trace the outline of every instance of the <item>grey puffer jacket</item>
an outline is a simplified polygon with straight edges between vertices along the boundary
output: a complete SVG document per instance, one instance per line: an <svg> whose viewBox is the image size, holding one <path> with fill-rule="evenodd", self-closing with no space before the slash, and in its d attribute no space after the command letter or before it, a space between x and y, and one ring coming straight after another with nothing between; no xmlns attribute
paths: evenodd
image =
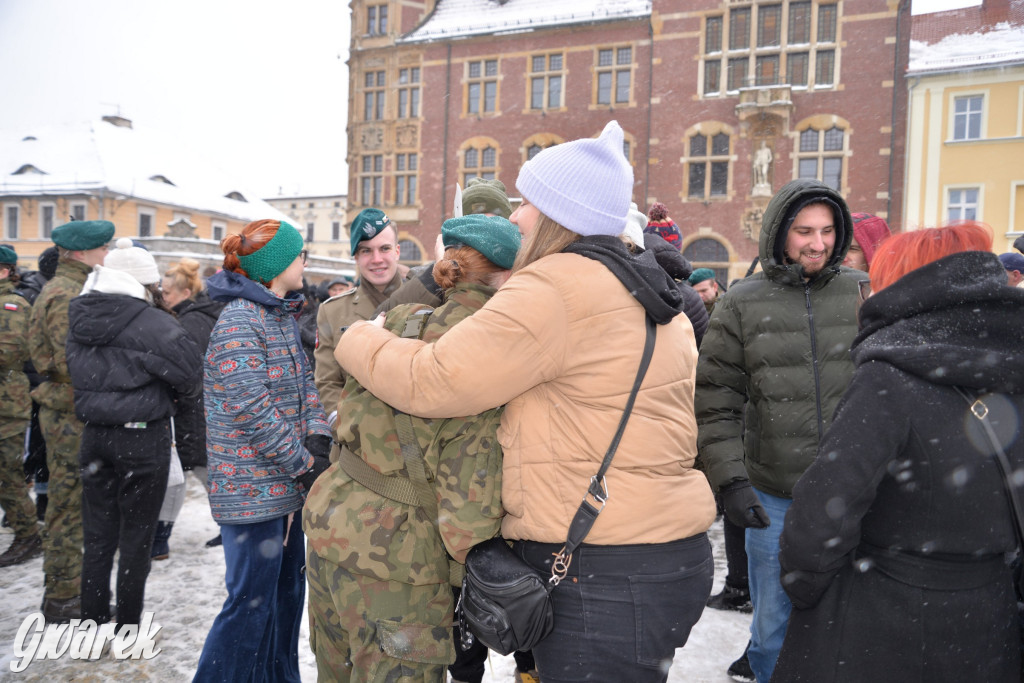
<svg viewBox="0 0 1024 683"><path fill-rule="evenodd" d="M801 179L789 182L771 199L763 219L758 248L763 271L738 282L717 301L702 345L697 370L695 404L698 426L698 447L702 467L716 490L733 481L748 479L760 491L788 499L797 480L814 459L819 444L853 372L849 349L857 330L858 281L867 275L840 266L853 238L850 212L839 194L818 181ZM828 264L815 276L805 281L801 265L786 263L782 253L790 223L801 206L820 196L834 204L836 243Z"/></svg>

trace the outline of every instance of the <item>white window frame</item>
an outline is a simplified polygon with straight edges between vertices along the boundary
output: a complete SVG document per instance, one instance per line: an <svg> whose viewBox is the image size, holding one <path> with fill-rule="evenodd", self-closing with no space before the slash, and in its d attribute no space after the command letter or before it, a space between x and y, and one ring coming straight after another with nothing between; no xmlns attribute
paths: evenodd
<svg viewBox="0 0 1024 683"><path fill-rule="evenodd" d="M222 221L211 221L211 238L219 243L226 236L227 224Z"/></svg>
<svg viewBox="0 0 1024 683"><path fill-rule="evenodd" d="M984 91L976 92L956 92L950 94L949 107L949 120L948 141L953 142L972 142L985 139L987 135L987 122L988 93ZM965 113L966 118L965 137L959 138L955 136L957 116L956 109L957 100L968 100L974 98L981 98L981 109L976 112L969 111ZM970 127L970 118L972 113L976 113L980 119L978 137L970 137L968 132Z"/></svg>
<svg viewBox="0 0 1024 683"><path fill-rule="evenodd" d="M141 234L141 228L142 216L148 216L150 220L150 228L151 234L147 236L154 236L155 226L156 210L152 208L139 206L137 209L136 234L139 237L147 237Z"/></svg>
<svg viewBox="0 0 1024 683"><path fill-rule="evenodd" d="M50 235L45 230L44 215L46 208L52 211L50 219L50 233L52 233L53 228L59 225L57 214L57 208L55 202L39 202L39 224L38 235L40 239L49 239Z"/></svg>
<svg viewBox="0 0 1024 683"><path fill-rule="evenodd" d="M984 185L958 184L945 186L943 196L944 205L943 210L944 222L949 222L963 220L970 220L983 221ZM973 190L977 191L977 197L976 201L973 205L975 214L973 218L966 218L964 215L964 209L972 205L964 202L954 205L952 202L951 193L955 191L968 191ZM959 208L959 217L951 217L950 212L955 206Z"/></svg>
<svg viewBox="0 0 1024 683"><path fill-rule="evenodd" d="M88 206L87 202L70 202L69 205L69 212L70 216L75 216L75 209L81 207L81 219L75 217L75 220L87 220L88 212Z"/></svg>
<svg viewBox="0 0 1024 683"><path fill-rule="evenodd" d="M14 203L4 203L3 210L4 229L3 236L5 240L16 240L20 239L21 210L20 204ZM12 234L8 218L10 214L10 209L14 209L16 213L16 223Z"/></svg>

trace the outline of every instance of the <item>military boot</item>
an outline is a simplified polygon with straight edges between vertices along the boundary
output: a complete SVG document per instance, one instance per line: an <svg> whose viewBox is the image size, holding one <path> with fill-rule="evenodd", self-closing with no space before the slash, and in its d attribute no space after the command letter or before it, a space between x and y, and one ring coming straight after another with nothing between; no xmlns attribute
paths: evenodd
<svg viewBox="0 0 1024 683"><path fill-rule="evenodd" d="M80 596L75 596L64 600L49 598L45 599L40 607L46 623L65 623L73 619L81 619L81 601Z"/></svg>
<svg viewBox="0 0 1024 683"><path fill-rule="evenodd" d="M17 565L42 554L42 546L41 539L38 533L20 538L16 538L2 555L0 555L0 567L5 567Z"/></svg>

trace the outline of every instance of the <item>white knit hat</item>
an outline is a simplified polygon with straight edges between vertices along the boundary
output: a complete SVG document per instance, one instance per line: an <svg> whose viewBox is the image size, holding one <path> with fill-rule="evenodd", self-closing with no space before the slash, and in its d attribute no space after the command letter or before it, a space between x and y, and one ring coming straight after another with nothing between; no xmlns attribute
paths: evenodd
<svg viewBox="0 0 1024 683"><path fill-rule="evenodd" d="M623 151L623 131L615 120L608 123L598 138L581 139L547 148L523 165L516 182L517 190L542 213L568 229L580 235L604 235L617 236L623 232L627 218L633 187L633 171Z"/></svg>
<svg viewBox="0 0 1024 683"><path fill-rule="evenodd" d="M635 246L642 250L644 249L644 242L643 231L647 224L647 216L638 210L636 203L630 203L630 206L625 226L622 233L632 241Z"/></svg>
<svg viewBox="0 0 1024 683"><path fill-rule="evenodd" d="M134 246L131 238L123 237L116 240L116 247L108 252L104 260L104 267L124 272L132 276L142 285L154 284L160 282L160 275L154 258L147 250Z"/></svg>

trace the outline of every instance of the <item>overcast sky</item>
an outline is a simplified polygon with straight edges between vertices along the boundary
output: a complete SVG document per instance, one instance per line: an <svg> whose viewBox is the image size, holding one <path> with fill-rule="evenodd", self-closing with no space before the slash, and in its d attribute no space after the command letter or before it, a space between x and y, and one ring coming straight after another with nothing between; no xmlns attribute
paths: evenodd
<svg viewBox="0 0 1024 683"><path fill-rule="evenodd" d="M158 131L182 141L239 177L239 186L265 196L346 192L347 55L350 29L348 0L109 0L0 0L0 128L27 134L32 125L89 120L116 113L133 120L137 128ZM980 0L914 0L914 14L980 4Z"/></svg>
<svg viewBox="0 0 1024 683"><path fill-rule="evenodd" d="M345 137L347 98L347 60L350 28L348 0L164 0L0 0L0 128L27 132L31 125L89 120L116 113L133 120L137 128L167 132L239 176L239 185L266 197L283 193L342 193L346 190Z"/></svg>

